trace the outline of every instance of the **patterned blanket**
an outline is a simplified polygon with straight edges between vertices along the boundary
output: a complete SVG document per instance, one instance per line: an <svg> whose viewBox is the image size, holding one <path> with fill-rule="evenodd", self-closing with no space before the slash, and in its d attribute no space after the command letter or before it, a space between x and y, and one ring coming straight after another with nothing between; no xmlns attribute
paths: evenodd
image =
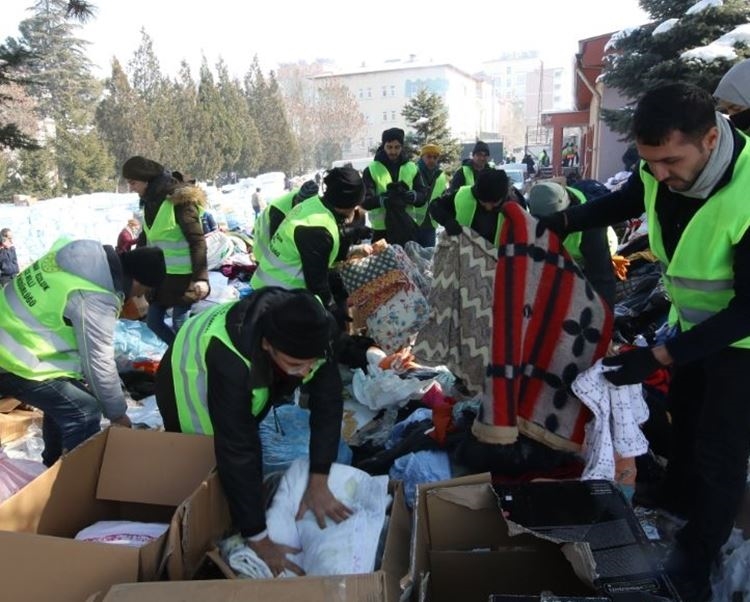
<svg viewBox="0 0 750 602"><path fill-rule="evenodd" d="M570 385L577 375L605 354L611 335L613 319L608 307L593 290L556 235L545 232L536 238L536 220L515 203L506 203L503 208L504 218L498 250L466 228L460 236L441 240L436 251L433 287L430 300L433 309L430 322L420 332L414 354L420 361L445 364L473 390L482 392L482 408L471 430L484 443L512 444L520 432L555 449L578 451L584 439L584 425L591 417L590 413L570 391Z"/></svg>

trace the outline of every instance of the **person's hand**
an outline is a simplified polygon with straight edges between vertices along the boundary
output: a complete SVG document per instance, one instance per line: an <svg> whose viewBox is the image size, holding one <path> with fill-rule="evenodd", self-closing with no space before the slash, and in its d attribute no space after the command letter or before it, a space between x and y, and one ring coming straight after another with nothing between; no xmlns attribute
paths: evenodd
<svg viewBox="0 0 750 602"><path fill-rule="evenodd" d="M196 281L191 285L197 300L205 299L208 295L210 291L209 284L205 281Z"/></svg>
<svg viewBox="0 0 750 602"><path fill-rule="evenodd" d="M128 428L132 428L132 424L127 414L123 414L122 416L116 419L110 421L113 426L116 426Z"/></svg>
<svg viewBox="0 0 750 602"><path fill-rule="evenodd" d="M561 238L564 238L566 234L567 218L564 212L558 212L550 215L537 217L536 237L541 237L546 229L553 232Z"/></svg>
<svg viewBox="0 0 750 602"><path fill-rule="evenodd" d="M444 228L447 234L451 236L456 236L460 235L463 231L463 227L458 223L456 219L450 219L445 223Z"/></svg>
<svg viewBox="0 0 750 602"><path fill-rule="evenodd" d="M301 567L287 558L287 554L297 554L302 550L289 546L276 543L267 536L257 541L247 540L247 544L269 568L275 577L287 570L289 570L300 576L305 574Z"/></svg>
<svg viewBox="0 0 750 602"><path fill-rule="evenodd" d="M605 378L615 385L620 386L641 383L651 375L656 370L662 366L662 365L649 347L639 347L614 356L602 358L602 366L613 367L617 368L603 373Z"/></svg>
<svg viewBox="0 0 750 602"><path fill-rule="evenodd" d="M412 205L416 203L417 197L417 193L413 190L406 190L402 195L403 200L404 199L405 203Z"/></svg>
<svg viewBox="0 0 750 602"><path fill-rule="evenodd" d="M308 510L312 511L316 519L318 525L322 530L326 525L325 521L326 517L331 518L335 523L339 523L345 520L352 515L353 511L335 498L328 487L327 480L329 475L315 474L310 474L307 487L303 496L296 516L296 520L300 520Z"/></svg>

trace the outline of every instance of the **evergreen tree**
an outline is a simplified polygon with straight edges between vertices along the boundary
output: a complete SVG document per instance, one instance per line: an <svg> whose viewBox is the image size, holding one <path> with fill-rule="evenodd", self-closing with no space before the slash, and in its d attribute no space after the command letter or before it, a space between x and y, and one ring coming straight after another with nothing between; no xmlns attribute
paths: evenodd
<svg viewBox="0 0 750 602"><path fill-rule="evenodd" d="M443 151L439 161L449 163L456 161L460 158L460 145L457 139L452 137L448 125L448 111L442 99L438 94L421 89L404 107L401 113L411 129L405 136L405 142L406 152L414 155L418 155L422 146L427 143L438 144Z"/></svg>
<svg viewBox="0 0 750 602"><path fill-rule="evenodd" d="M21 192L41 198L48 198L58 196L60 189L56 175L56 168L55 155L49 147L42 147L37 149L23 149L19 151L16 175L12 179L11 192Z"/></svg>
<svg viewBox="0 0 750 602"><path fill-rule="evenodd" d="M94 128L85 133L76 133L62 132L58 134L56 148L66 148L66 153L58 155L57 163L64 191L67 196L90 193L105 190L114 190L118 179L115 170L114 159L102 143L101 137Z"/></svg>
<svg viewBox="0 0 750 602"><path fill-rule="evenodd" d="M191 124L199 135L195 136L203 141L201 151L198 155L196 169L197 174L205 178L214 179L221 172L224 161L225 154L235 152L239 154L238 149L231 148L232 143L228 116L222 104L220 94L204 56L203 58L198 88L198 99L196 120Z"/></svg>
<svg viewBox="0 0 750 602"><path fill-rule="evenodd" d="M688 9L695 4L695 0L640 0L639 4L649 14L653 21L630 31L624 31L611 42L614 51L605 58L605 69L602 79L605 85L617 89L622 95L635 101L648 90L667 83L680 82L694 83L712 93L721 77L734 62L723 58L709 61L682 58L683 52L710 44L739 25L746 23L750 20L750 4L745 0L726 0L719 6L712 6L693 14L686 14ZM604 121L615 131L627 133L630 127L633 104L618 110L603 110ZM750 55L750 50L747 45L739 44L735 49L738 61ZM653 32L661 24L661 31Z"/></svg>
<svg viewBox="0 0 750 602"><path fill-rule="evenodd" d="M200 131L198 114L198 91L196 82L193 80L188 63L183 59L176 79L165 84L157 102L162 108L161 120L162 128L159 133L160 160L166 165L199 178L205 177L198 168L198 158L203 151L206 143Z"/></svg>
<svg viewBox="0 0 750 602"><path fill-rule="evenodd" d="M275 75L271 72L267 81L261 70L257 56L255 56L252 64L245 78L245 93L249 111L258 129L262 146L262 153L259 164L259 172L281 171L289 174L297 163L298 150L288 123L283 102Z"/></svg>

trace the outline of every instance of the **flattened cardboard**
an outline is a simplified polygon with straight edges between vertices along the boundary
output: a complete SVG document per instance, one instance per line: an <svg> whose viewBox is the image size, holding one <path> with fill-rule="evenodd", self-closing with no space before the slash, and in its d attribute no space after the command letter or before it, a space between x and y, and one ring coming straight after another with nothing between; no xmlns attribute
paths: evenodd
<svg viewBox="0 0 750 602"><path fill-rule="evenodd" d="M140 548L79 541L72 539L78 531L100 520L142 520L169 523L175 508L182 500L177 497L180 492L197 486L205 477L204 466L213 463L213 446L192 436L172 435L164 446L157 445L166 433L111 428L93 437L62 457L56 464L16 494L0 504L0 548L8 552L0 566L0 580L4 597L10 600L48 600L77 602L113 584L155 578L159 575L167 534ZM96 498L98 489L113 498L117 492L117 486L106 487L126 474L134 491L148 487L156 490L143 491L144 502L129 492L124 500ZM151 477L142 479L129 465L138 448L152 454L140 463L145 474L161 473L163 482L155 482ZM176 453L191 459L192 475L187 472L168 473L174 458L161 462L166 455ZM196 448L210 455L211 460L199 460ZM173 501L168 505L157 505L150 500ZM104 472L115 472L115 480ZM35 595L29 595L30 581ZM104 486L100 482L100 476L106 477ZM184 438L179 442L173 441L172 437ZM184 481L174 485L176 477ZM109 450L107 464L103 459ZM114 441L114 451L108 449Z"/></svg>
<svg viewBox="0 0 750 602"><path fill-rule="evenodd" d="M43 418L43 413L37 410L16 409L4 413L0 412L0 444L5 444L25 436L29 428L34 424L41 426Z"/></svg>
<svg viewBox="0 0 750 602"><path fill-rule="evenodd" d="M385 576L381 573L338 577L303 577L291 579L254 580L192 581L130 584L113 586L98 602L204 602L208 600L220 600L224 602L332 602L382 602L385 594Z"/></svg>
<svg viewBox="0 0 750 602"><path fill-rule="evenodd" d="M4 397L0 399L0 413L6 414L17 408L18 406L22 405L20 401L12 397Z"/></svg>

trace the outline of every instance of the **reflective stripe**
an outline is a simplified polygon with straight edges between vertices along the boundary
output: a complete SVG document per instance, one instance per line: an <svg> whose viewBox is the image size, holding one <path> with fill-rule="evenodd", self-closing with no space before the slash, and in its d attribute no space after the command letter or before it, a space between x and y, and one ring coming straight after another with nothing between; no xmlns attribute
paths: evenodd
<svg viewBox="0 0 750 602"><path fill-rule="evenodd" d="M253 277L258 279L264 287L267 286L275 286L289 290L293 288L302 288L297 286L292 286L286 281L280 280L269 274L261 268L257 267L253 275ZM259 286L254 288L260 288Z"/></svg>
<svg viewBox="0 0 750 602"><path fill-rule="evenodd" d="M157 242L159 243L151 246L157 246L165 251L169 250L173 250L180 251L184 250L186 245L185 241L165 241L164 240Z"/></svg>
<svg viewBox="0 0 750 602"><path fill-rule="evenodd" d="M32 331L38 333L45 332L45 341L54 349L65 349L69 347L69 342L58 335L58 333L53 331L41 323L34 315L30 313L28 307L18 296L16 289L11 286L5 288L6 296L6 302L16 318ZM33 363L38 363L35 356ZM80 369L80 363L77 364Z"/></svg>
<svg viewBox="0 0 750 602"><path fill-rule="evenodd" d="M179 367L181 375L189 374L191 378L184 378L174 379L176 389L182 385L181 390L175 390L177 400L183 399L183 403L177 402L178 415L182 431L186 432L184 425L187 421L190 425L193 433L213 434L213 429L207 407L198 401L199 391L207 391L206 370L199 370L194 374L188 373L188 366L201 366L203 360L200 345L189 345L182 344ZM192 336L193 331L200 329L205 330L207 320L193 319L188 319L180 330L185 330L182 341L197 340L203 333L199 333L197 338ZM186 346L193 353L189 354L183 350Z"/></svg>
<svg viewBox="0 0 750 602"><path fill-rule="evenodd" d="M664 279L671 281L674 285L689 289L708 292L714 292L734 289L734 279L715 280L697 279L681 277L676 277L665 274Z"/></svg>
<svg viewBox="0 0 750 602"><path fill-rule="evenodd" d="M191 267L192 265L191 261L189 256L171 256L165 253L164 257L167 270L171 267Z"/></svg>
<svg viewBox="0 0 750 602"><path fill-rule="evenodd" d="M693 324L698 324L708 319L716 314L716 312L706 310L690 308L684 308L677 308L681 318L682 319Z"/></svg>
<svg viewBox="0 0 750 602"><path fill-rule="evenodd" d="M81 365L79 359L71 359L67 360L61 359L53 361L39 361L38 357L23 346L16 342L10 334L4 330L0 330L0 343L4 348L12 353L16 358L24 363L30 370L40 372L50 372L59 371L79 373L81 369Z"/></svg>

